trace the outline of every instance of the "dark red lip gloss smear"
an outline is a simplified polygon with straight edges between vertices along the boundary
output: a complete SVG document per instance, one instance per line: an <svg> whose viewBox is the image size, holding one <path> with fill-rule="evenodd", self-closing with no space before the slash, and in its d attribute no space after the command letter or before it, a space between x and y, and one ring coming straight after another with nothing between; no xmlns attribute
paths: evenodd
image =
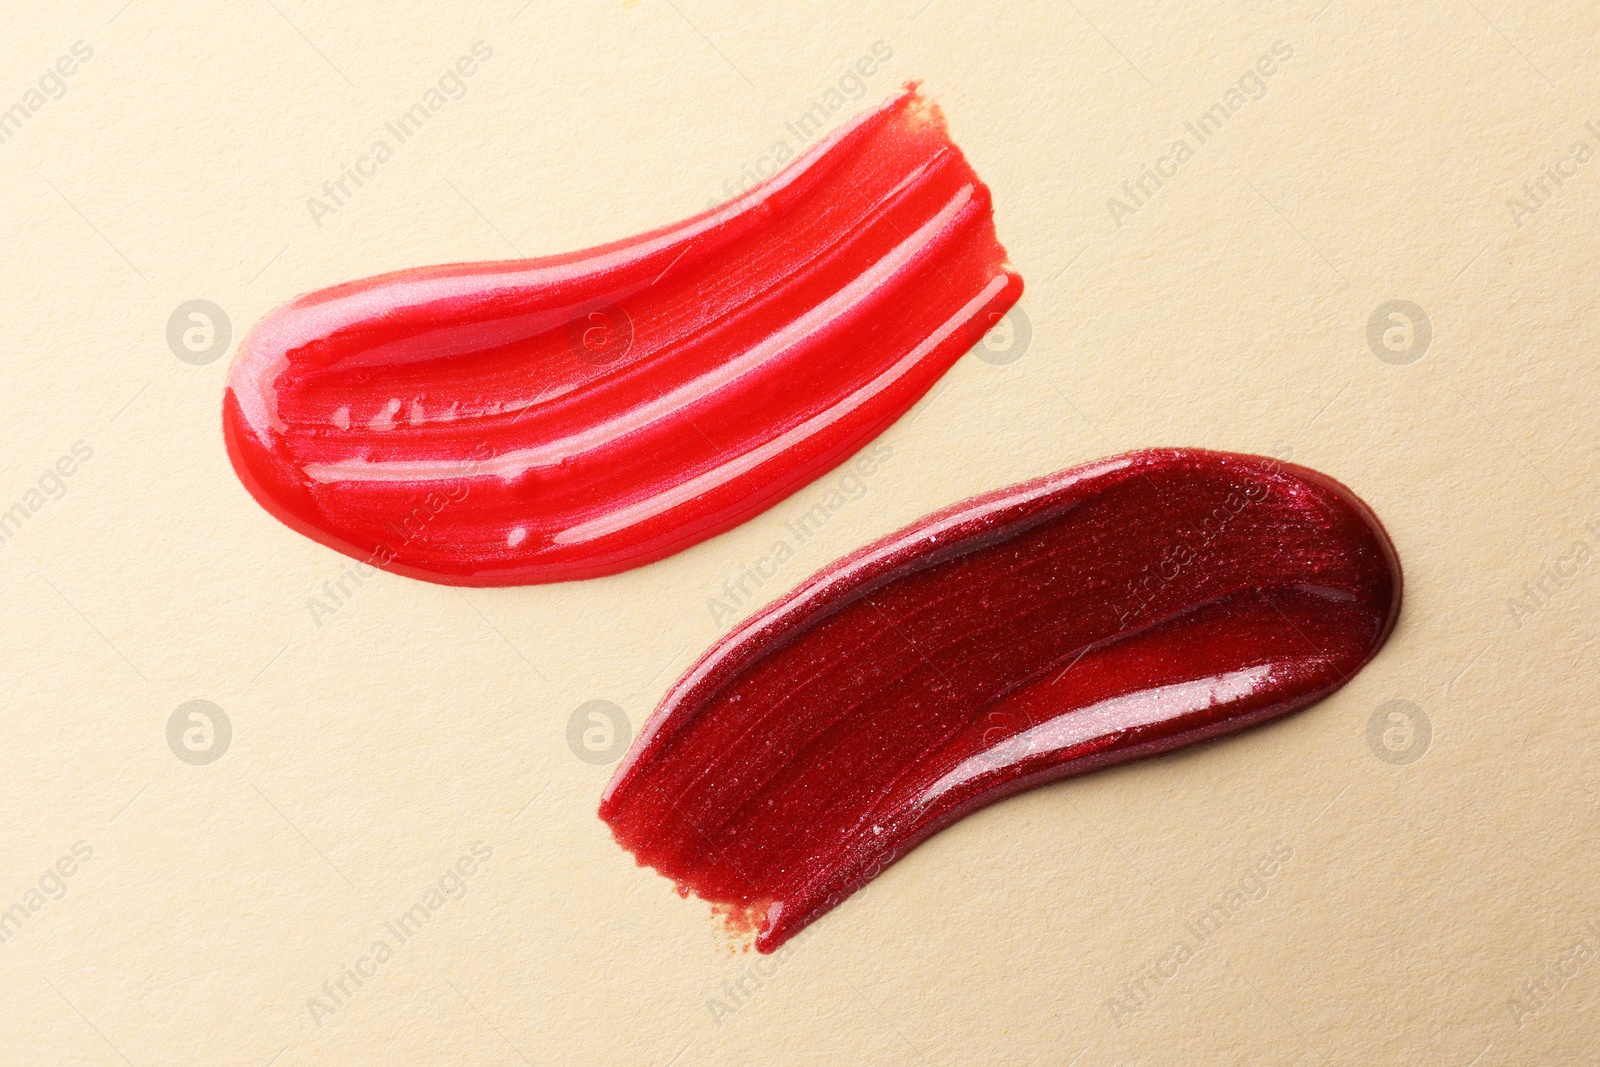
<svg viewBox="0 0 1600 1067"><path fill-rule="evenodd" d="M225 437L234 467L254 498L291 528L351 556L412 577L463 585L507 585L593 577L647 563L737 525L836 465L902 415L1017 299L1023 289L994 233L989 192L950 139L938 110L911 89L852 121L750 192L687 221L584 252L521 261L428 267L369 278L305 295L270 313L249 333L230 372L224 404Z"/></svg>
<svg viewBox="0 0 1600 1067"><path fill-rule="evenodd" d="M933 515L823 570L719 642L674 686L638 738L604 795L599 814L638 860L756 929L756 948L770 953L926 837L976 809L1033 786L1242 730L1307 706L1339 688L1377 652L1396 623L1402 578L1394 548L1373 513L1344 486L1314 471L1260 457L1173 448L1119 456L977 498Z"/></svg>

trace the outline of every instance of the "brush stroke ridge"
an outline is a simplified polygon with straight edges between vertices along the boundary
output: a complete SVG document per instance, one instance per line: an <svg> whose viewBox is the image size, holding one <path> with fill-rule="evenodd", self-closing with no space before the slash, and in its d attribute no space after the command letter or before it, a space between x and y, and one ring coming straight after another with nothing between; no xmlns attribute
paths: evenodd
<svg viewBox="0 0 1600 1067"><path fill-rule="evenodd" d="M1265 458L1189 449L1163 449L1110 458L958 504L833 564L722 639L673 686L634 743L603 796L599 814L635 858L754 930L757 949L771 952L935 831L990 803L1039 784L1236 732L1302 708L1343 686L1381 647L1395 624L1402 590L1398 559L1377 518L1349 489L1317 472Z"/></svg>
<svg viewBox="0 0 1600 1067"><path fill-rule="evenodd" d="M456 585L509 585L601 576L661 558L748 519L843 461L910 408L1015 302L1023 288L995 235L989 193L948 136L941 114L912 87L851 121L771 178L729 203L677 224L586 251L530 260L423 267L361 280L304 295L268 314L248 335L230 372L224 404L225 437L236 472L257 501L290 527L344 553L399 573Z"/></svg>

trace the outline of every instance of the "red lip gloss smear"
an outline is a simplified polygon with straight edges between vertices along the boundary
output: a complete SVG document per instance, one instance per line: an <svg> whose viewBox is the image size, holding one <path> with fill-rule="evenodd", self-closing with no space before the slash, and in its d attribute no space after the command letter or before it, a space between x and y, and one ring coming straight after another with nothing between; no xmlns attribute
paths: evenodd
<svg viewBox="0 0 1600 1067"><path fill-rule="evenodd" d="M269 313L248 335L230 372L224 404L225 437L234 468L257 501L290 527L341 552L412 577L460 585L508 585L592 577L647 563L731 528L835 466L903 414L1018 298L1023 288L994 232L989 193L948 136L940 113L911 87L879 108L854 119L768 180L729 203L683 222L588 251L537 259L427 267L373 277L305 295Z"/></svg>
<svg viewBox="0 0 1600 1067"><path fill-rule="evenodd" d="M1394 626L1401 599L1401 571L1392 545L1374 514L1344 486L1314 471L1262 457L1175 448L1126 454L990 494L941 511L830 566L720 641L672 688L629 752L604 795L599 814L637 859L756 930L756 948L769 953L928 836L984 805L1040 784L1239 731L1304 707L1338 689L1379 650Z"/></svg>

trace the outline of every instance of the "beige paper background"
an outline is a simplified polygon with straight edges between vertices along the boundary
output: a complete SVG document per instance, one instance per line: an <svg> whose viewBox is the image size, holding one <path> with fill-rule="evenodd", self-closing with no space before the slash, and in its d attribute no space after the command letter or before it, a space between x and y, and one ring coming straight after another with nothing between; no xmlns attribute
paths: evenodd
<svg viewBox="0 0 1600 1067"><path fill-rule="evenodd" d="M1598 161L1584 163L1520 226L1505 203L1600 121L1599 11L1577 2L1301 0L1223 5L923 2L742 5L696 0L437 3L99 0L15 7L0 34L0 109L18 101L80 39L94 54L0 149L6 387L0 391L0 510L18 502L80 440L93 454L0 548L4 681L0 910L21 902L76 842L93 853L0 949L0 1062L22 1064L801 1063L1577 1063L1591 1060L1600 995L1594 677L1600 562L1559 562L1577 540L1599 550L1595 418ZM759 595L766 602L840 554L952 500L1116 451L1168 443L1285 454L1346 481L1382 515L1405 561L1405 615L1383 654L1338 695L1288 721L1211 747L1039 790L984 811L931 840L773 961L731 951L706 912L618 850L592 812L609 771L568 749L567 718L588 699L614 700L638 727L672 679L720 633L706 602L835 482L830 477L740 528L656 565L585 584L464 592L383 574L318 626L306 606L345 561L270 520L232 477L217 425L227 358L195 367L167 348L166 319L191 298L218 303L238 336L267 309L303 290L419 263L554 253L615 238L701 210L879 40L893 50L865 97L921 77L995 196L999 232L1026 281L1032 344L1009 365L964 358L933 397L884 435L894 456ZM494 50L466 87L319 228L305 205L477 40ZM1294 56L1147 204L1115 225L1105 203L1278 41ZM412 941L320 1021L307 1005L477 841L494 853ZM1292 856L1139 1011L1117 1013L1114 997L1277 845ZM1366 341L1368 315L1391 298L1415 301L1432 320L1432 345L1409 366L1380 362ZM187 765L167 747L167 718L189 699L215 701L232 723L232 744L215 763ZM1388 700L1414 701L1433 731L1420 760L1389 764L1368 745L1368 720ZM1508 603L1558 563L1569 575L1520 620Z"/></svg>

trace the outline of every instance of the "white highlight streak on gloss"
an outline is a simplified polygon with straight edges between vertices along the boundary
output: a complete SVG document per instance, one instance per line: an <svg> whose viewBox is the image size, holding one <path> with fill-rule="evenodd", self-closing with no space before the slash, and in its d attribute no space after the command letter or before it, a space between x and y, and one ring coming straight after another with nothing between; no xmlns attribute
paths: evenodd
<svg viewBox="0 0 1600 1067"><path fill-rule="evenodd" d="M594 539L637 524L696 497L727 482L825 429L884 390L909 371L937 346L973 317L1008 284L1008 277L1000 273L981 292L899 361L870 382L833 406L745 454L636 504L560 532L554 538L555 544L570 544Z"/></svg>
<svg viewBox="0 0 1600 1067"><path fill-rule="evenodd" d="M272 431L285 429L277 415L274 382L288 364L286 353L328 336L349 325L405 306L502 289L516 290L546 286L627 265L682 243L690 242L727 221L757 210L771 197L801 177L839 141L898 102L907 94L901 94L845 124L771 179L706 217L674 226L653 240L620 250L593 254L559 265L539 265L491 274L472 273L388 284L309 307L286 305L261 320L243 340L239 362L229 372L229 382L246 421L264 442Z"/></svg>
<svg viewBox="0 0 1600 1067"><path fill-rule="evenodd" d="M928 221L854 279L808 311L720 367L608 421L560 439L529 448L513 450L484 461L477 472L510 481L533 467L554 466L573 455L599 448L699 400L756 369L817 332L838 317L863 304L941 236L973 198L973 185L965 185ZM305 465L306 475L319 482L424 482L456 478L459 466L452 461L435 459L371 461L359 458Z"/></svg>
<svg viewBox="0 0 1600 1067"><path fill-rule="evenodd" d="M1202 679L1158 687L1104 700L1063 714L1013 736L987 750L971 756L935 782L919 799L925 805L948 791L992 771L1003 769L1033 756L1058 751L1133 728L1161 722L1214 707L1248 696L1269 679L1273 666L1267 664Z"/></svg>

